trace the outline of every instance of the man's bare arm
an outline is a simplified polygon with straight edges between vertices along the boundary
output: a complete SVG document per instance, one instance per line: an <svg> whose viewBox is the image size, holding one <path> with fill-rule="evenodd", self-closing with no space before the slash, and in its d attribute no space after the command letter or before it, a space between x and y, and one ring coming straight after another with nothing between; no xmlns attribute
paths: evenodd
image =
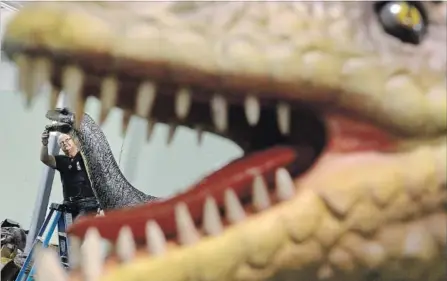
<svg viewBox="0 0 447 281"><path fill-rule="evenodd" d="M49 132L45 130L42 134L42 144L40 156L40 160L46 165L52 168L56 168L56 161L54 156L53 155L49 155L48 150L48 146Z"/></svg>

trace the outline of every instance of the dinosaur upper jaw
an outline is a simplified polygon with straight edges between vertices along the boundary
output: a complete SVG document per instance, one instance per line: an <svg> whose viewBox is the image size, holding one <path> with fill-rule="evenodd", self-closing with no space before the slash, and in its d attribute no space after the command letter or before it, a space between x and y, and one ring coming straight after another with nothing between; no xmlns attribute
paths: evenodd
<svg viewBox="0 0 447 281"><path fill-rule="evenodd" d="M188 17L188 4L185 4L185 18L170 22L158 3L145 3L148 14L144 16L133 10L139 16L134 21L127 17L128 13L115 10L120 4L111 4L108 10L94 4L86 4L86 9L75 9L77 4L65 2L48 5L31 5L12 19L6 32L3 46L8 56L17 61L21 72L30 77L33 67L40 76L29 80L50 79L59 89L63 87L70 95L73 108L82 110L85 97L94 96L101 98L104 119L111 107L118 106L144 118L149 117L154 91L179 97L181 103L190 98L208 103L219 95L224 96L226 102L243 104L251 95L262 105L276 103L278 99L287 103L302 102L321 105L351 113L355 116L373 120L375 124L405 135L432 136L444 134L447 126L446 110L445 65L443 55L423 45L412 48L405 54L395 53L395 60L389 60L384 53L370 48L369 44L389 44L373 16L366 13L371 4L358 2L338 8L334 3L334 9L344 9L345 13L365 10L364 18L371 18L369 24L374 27L373 31L363 30L362 25L345 27L343 17L332 19L338 28L323 32L319 29L332 24L309 18L306 12L314 10L314 5L304 3L271 5L276 14L280 11L289 16L279 17L273 21L266 15L269 24L279 24L276 28L267 26L264 31L237 21L231 30L213 29L202 20L216 11L204 8L199 23ZM259 11L260 17L264 16L263 4L254 4L246 8L234 3L221 4L233 12ZM428 61L417 61L418 69L407 58L419 50L430 54L430 62L440 58L433 68ZM113 16L119 16L122 22L130 21L126 34L114 27ZM24 82L22 90L32 96L36 87ZM356 35L374 31L373 36L360 43ZM30 62L20 54L25 54L40 60ZM186 115L188 110L179 108L178 117ZM323 10L329 15L331 7L329 3ZM443 38L436 38L435 44L444 44ZM303 37L307 38L306 42L295 42ZM146 16L154 25L144 22ZM304 28L308 25L316 29Z"/></svg>

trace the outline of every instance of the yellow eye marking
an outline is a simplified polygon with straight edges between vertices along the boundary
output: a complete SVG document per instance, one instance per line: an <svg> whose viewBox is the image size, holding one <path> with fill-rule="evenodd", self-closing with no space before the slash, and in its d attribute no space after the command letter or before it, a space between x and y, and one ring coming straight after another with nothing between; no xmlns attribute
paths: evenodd
<svg viewBox="0 0 447 281"><path fill-rule="evenodd" d="M402 3L396 4L400 6L399 7L396 14L397 19L400 24L413 28L418 25L422 24L422 16L420 12L416 6L415 8L415 6L405 2L400 2Z"/></svg>

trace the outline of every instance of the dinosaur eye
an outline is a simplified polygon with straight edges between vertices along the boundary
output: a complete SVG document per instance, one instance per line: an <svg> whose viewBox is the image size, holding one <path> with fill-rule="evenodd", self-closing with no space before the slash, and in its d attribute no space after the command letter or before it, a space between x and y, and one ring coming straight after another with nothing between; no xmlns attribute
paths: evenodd
<svg viewBox="0 0 447 281"><path fill-rule="evenodd" d="M421 6L416 3L418 2L402 1L389 1L387 2L379 2L376 6L376 11L380 22L387 33L397 38L405 43L418 44L422 41L427 29L427 20L424 11Z"/></svg>

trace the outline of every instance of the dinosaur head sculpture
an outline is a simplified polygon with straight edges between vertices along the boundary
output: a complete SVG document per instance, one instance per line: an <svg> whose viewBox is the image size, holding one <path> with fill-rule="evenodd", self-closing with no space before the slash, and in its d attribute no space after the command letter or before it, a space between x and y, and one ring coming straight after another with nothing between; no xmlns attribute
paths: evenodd
<svg viewBox="0 0 447 281"><path fill-rule="evenodd" d="M72 226L68 233L85 242L78 267L73 266L68 277L55 258L43 255L39 280L84 280L255 281L321 280L330 281L445 280L446 213L444 203L447 194L446 185L446 23L445 2L435 1L173 1L44 2L38 1L17 13L5 32L4 52L16 62L22 79L21 90L30 99L34 94L33 81L41 78L66 93L78 120L82 116L87 96L100 99L102 121L114 106L122 109L124 128L132 115L169 124L174 132L176 125L186 125L221 134L241 144L247 155L199 182L192 193L181 194L165 201L108 213L103 217L82 220ZM100 237L113 242L116 248L104 262L97 253ZM303 161L304 152L310 152L310 161Z"/></svg>
<svg viewBox="0 0 447 281"><path fill-rule="evenodd" d="M75 114L72 112L67 108L57 108L53 110L49 110L46 115L46 118L54 122L52 123L54 124L48 125L45 127L48 131L53 132L58 132L73 135L74 131L74 126Z"/></svg>

